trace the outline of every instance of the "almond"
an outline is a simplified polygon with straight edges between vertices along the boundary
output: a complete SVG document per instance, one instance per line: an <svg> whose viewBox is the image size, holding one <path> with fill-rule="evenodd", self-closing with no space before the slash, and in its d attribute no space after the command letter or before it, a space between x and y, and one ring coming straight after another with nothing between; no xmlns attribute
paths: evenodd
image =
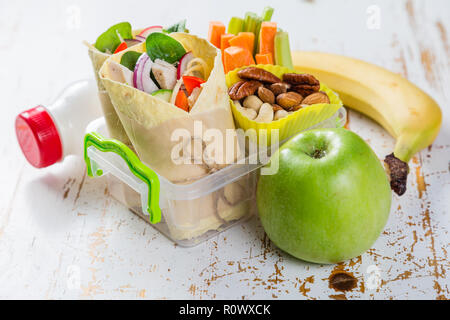
<svg viewBox="0 0 450 320"><path fill-rule="evenodd" d="M288 93L283 93L279 95L278 95L276 100L278 105L279 105L285 109L289 109L291 108L299 105L303 99L303 97L299 94L295 92L286 92Z"/></svg>
<svg viewBox="0 0 450 320"><path fill-rule="evenodd" d="M304 99L302 100L301 104L306 105L320 104L321 103L329 104L330 102L329 98L327 94L321 91L322 92L317 92L309 95Z"/></svg>
<svg viewBox="0 0 450 320"><path fill-rule="evenodd" d="M262 86L258 88L258 95L260 99L264 102L272 104L275 102L275 97L272 91Z"/></svg>

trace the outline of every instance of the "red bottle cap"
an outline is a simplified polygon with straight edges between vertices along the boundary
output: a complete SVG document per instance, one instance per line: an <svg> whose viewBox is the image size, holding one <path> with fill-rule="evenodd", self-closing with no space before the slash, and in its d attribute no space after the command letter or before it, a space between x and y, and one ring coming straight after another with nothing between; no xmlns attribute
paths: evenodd
<svg viewBox="0 0 450 320"><path fill-rule="evenodd" d="M51 165L61 160L63 155L62 148L62 143L56 126L50 115L45 108L41 106L37 106L37 107L30 109L19 114L16 118L15 126L17 139L24 155L30 164L37 168L43 168Z"/></svg>

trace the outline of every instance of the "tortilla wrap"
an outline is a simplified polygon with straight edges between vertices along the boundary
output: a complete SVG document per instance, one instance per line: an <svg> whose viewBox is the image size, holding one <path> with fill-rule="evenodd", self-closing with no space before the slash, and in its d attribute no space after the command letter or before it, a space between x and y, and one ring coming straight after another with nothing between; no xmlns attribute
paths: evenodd
<svg viewBox="0 0 450 320"><path fill-rule="evenodd" d="M235 161L240 153L229 101L220 51L205 40L189 34L181 33L171 33L170 36L180 42L187 51L192 51L195 57L201 58L206 62L205 78L206 82L202 85L202 90L196 102L189 113L169 103L131 86L114 80L114 63L120 63L121 56L129 50L145 52L145 42L135 46L108 58L99 71L99 76L111 99L112 104L134 148L142 162L173 183L188 184L198 180L214 172ZM192 200L170 200L168 210L163 210L165 220L174 239L190 239L201 235L210 230L215 230L228 221L239 219L248 212L247 191L239 184L233 183L220 190ZM202 153L189 155L197 163L176 163L172 154L175 147L180 146L180 141L171 137L177 129L182 129L190 134L189 147L198 143L207 148L214 141L206 140L204 134L209 129L214 129L223 135L222 149L217 149L213 159L205 157ZM228 131L233 133L232 144L225 140ZM233 202L226 198L226 194L233 195ZM176 156L185 156L184 150ZM192 151L196 148L186 148Z"/></svg>
<svg viewBox="0 0 450 320"><path fill-rule="evenodd" d="M131 147L131 143L128 138L114 108L111 103L109 96L99 77L98 73L101 68L103 64L111 55L111 54L101 52L92 44L85 42L85 43L88 48L88 54L91 60L94 73L97 84L99 97L106 124L110 137L121 141L127 145ZM141 29L137 30L133 30L132 34L135 36L141 32Z"/></svg>

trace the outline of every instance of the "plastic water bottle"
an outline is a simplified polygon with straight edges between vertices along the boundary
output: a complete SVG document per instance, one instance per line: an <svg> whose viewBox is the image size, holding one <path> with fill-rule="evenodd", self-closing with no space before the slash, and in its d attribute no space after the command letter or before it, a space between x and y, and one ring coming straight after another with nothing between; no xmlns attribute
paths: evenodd
<svg viewBox="0 0 450 320"><path fill-rule="evenodd" d="M16 117L15 126L17 138L19 144L25 157L31 165L37 168L43 168L54 164L62 160L69 155L82 155L85 130L88 124L102 115L99 101L97 88L93 80L82 80L73 83L66 88L59 96L56 101L47 107L40 105L23 112Z"/></svg>

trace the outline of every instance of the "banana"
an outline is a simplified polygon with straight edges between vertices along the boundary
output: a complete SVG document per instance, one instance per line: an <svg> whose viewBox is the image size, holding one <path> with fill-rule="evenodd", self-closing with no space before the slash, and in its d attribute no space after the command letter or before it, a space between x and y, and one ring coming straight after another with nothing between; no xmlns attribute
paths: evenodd
<svg viewBox="0 0 450 320"><path fill-rule="evenodd" d="M396 140L394 152L385 159L391 179L391 187L397 194L402 195L406 190L406 179L409 169L407 164L414 154L432 143L440 130L442 119L442 113L438 105L430 96L406 79L399 75L378 66L359 60L339 55L317 52L294 51L292 55L295 69L301 72L312 74L325 83L332 89L337 92L345 105L368 116L377 122L389 132Z"/></svg>

